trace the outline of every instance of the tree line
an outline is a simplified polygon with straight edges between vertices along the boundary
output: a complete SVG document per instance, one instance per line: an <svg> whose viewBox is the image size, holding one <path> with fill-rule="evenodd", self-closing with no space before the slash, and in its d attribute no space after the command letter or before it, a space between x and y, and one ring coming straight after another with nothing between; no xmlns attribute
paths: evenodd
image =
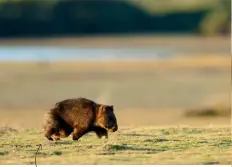
<svg viewBox="0 0 232 167"><path fill-rule="evenodd" d="M230 0L220 0L209 8L201 8L194 10L177 11L161 14L158 13L150 14L138 6L132 5L130 1L122 0L111 0L107 1L99 0L90 0L86 1L80 0L52 0L48 1L34 0L19 0L3 1L0 2L0 37L29 37L33 36L37 37L63 35L75 35L98 34L136 33L194 33L206 35L216 35L221 34L226 35L230 33L230 6ZM154 6L156 0L154 0Z"/></svg>

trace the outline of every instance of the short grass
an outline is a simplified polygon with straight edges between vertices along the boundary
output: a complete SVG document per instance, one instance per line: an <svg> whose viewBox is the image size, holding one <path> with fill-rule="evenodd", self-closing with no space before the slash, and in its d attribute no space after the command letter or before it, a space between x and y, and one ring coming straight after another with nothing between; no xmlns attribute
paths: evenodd
<svg viewBox="0 0 232 167"><path fill-rule="evenodd" d="M34 129L29 129L17 131L2 128L0 135L0 160L1 164L33 164L38 144L42 144L42 150L40 150L37 156L37 164L120 164L231 164L231 152L232 148L231 135L231 129L228 127L208 127L202 128L178 127L159 127L129 128L121 128L118 132L109 134L109 139L99 139L93 134L89 133L82 137L79 141L75 142L71 140L71 137L55 142L49 141L44 138L42 132Z"/></svg>

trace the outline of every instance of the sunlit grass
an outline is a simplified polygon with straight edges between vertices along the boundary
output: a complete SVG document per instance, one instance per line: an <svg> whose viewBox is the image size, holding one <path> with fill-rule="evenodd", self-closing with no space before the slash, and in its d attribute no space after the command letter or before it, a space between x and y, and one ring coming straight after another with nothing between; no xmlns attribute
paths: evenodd
<svg viewBox="0 0 232 167"><path fill-rule="evenodd" d="M231 137L231 130L229 127L199 128L180 127L160 128L144 128L136 129L120 129L118 132L109 134L109 139L99 139L93 134L88 134L84 136L77 142L72 141L71 137L55 142L47 141L43 136L42 132L35 130L24 130L17 132L1 132L0 139L0 156L4 163L5 164L34 164L34 156L37 149L37 144L42 144L42 150L39 151L37 158L37 163L40 164L231 164L231 156L230 152L232 148Z"/></svg>

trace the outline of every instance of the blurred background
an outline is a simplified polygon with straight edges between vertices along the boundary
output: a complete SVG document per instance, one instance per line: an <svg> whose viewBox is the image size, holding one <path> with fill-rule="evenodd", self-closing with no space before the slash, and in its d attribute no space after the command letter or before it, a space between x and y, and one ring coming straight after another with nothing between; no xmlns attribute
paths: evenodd
<svg viewBox="0 0 232 167"><path fill-rule="evenodd" d="M115 112L118 118L119 125L124 126L183 125L201 125L230 124L230 103L231 59L230 55L231 7L231 0L110 0L51 0L47 1L27 0L0 0L0 126L8 126L20 128L42 128L43 114L49 110L56 102L67 98L84 97L92 99L99 103L111 104L115 105Z"/></svg>

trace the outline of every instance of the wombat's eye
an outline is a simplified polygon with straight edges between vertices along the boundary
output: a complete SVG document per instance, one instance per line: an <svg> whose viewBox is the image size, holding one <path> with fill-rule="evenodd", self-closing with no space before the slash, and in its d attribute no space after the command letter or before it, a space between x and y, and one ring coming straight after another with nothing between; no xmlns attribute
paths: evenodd
<svg viewBox="0 0 232 167"><path fill-rule="evenodd" d="M113 117L109 117L109 121L113 121L114 120Z"/></svg>

